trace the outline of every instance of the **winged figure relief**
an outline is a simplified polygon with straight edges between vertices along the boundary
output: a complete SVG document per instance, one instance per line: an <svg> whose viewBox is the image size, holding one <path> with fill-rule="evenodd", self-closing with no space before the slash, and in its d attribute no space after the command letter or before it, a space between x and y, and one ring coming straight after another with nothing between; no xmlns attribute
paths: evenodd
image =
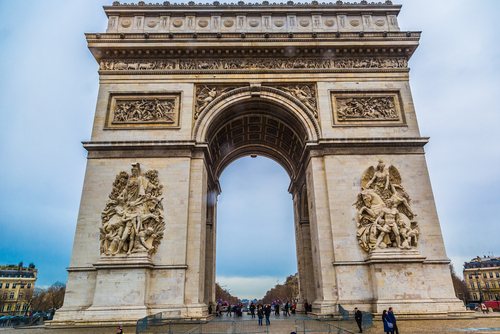
<svg viewBox="0 0 500 334"><path fill-rule="evenodd" d="M233 89L233 87L209 86L205 85L198 88L196 92L195 113L194 118L197 119L198 117L208 105L218 97L227 92Z"/></svg>
<svg viewBox="0 0 500 334"><path fill-rule="evenodd" d="M316 119L318 117L317 112L317 107L315 90L313 86L306 85L302 86L296 85L294 86L287 86L289 87L281 86L277 88L284 91L285 91L297 99L308 108L310 109Z"/></svg>
<svg viewBox="0 0 500 334"><path fill-rule="evenodd" d="M385 164L381 159L376 167L370 166L364 172L361 179L361 190L354 205L358 211L356 225L358 229L357 236L360 246L366 251L379 248L389 248L394 247L402 249L412 249L417 247L420 234L420 229L418 223L415 219L416 215L410 205L411 199L402 185L401 175L395 166Z"/></svg>

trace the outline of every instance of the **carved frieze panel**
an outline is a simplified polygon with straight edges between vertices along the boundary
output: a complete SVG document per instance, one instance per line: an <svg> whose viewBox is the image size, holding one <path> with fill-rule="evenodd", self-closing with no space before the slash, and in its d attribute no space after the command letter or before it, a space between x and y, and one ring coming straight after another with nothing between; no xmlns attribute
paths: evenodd
<svg viewBox="0 0 500 334"><path fill-rule="evenodd" d="M181 94L176 91L171 93L111 93L109 99L107 112L105 122L105 129L128 129L139 128L143 129L148 128L179 128L179 121L181 98Z"/></svg>
<svg viewBox="0 0 500 334"><path fill-rule="evenodd" d="M386 69L407 68L408 64L406 58L374 57L370 58L337 58L333 59L325 58L231 58L176 59L122 60L101 60L100 65L100 71L151 71L180 70L255 70L298 69Z"/></svg>
<svg viewBox="0 0 500 334"><path fill-rule="evenodd" d="M163 237L165 228L163 207L161 202L162 186L159 180L157 170L149 170L142 174L140 163L134 163L130 174L122 170L116 177L113 183L111 193L104 209L101 214L102 224L100 228L100 252L102 257L115 256L126 256L137 254L151 255L155 253Z"/></svg>
<svg viewBox="0 0 500 334"><path fill-rule="evenodd" d="M356 225L358 229L357 236L359 244L365 251L369 251L380 248L394 248L406 250L415 249L418 245L420 230L415 214L410 205L411 199L402 184L402 178L397 168L392 165L387 165L380 159L376 167L371 166L363 173L361 181L361 190L354 205L358 211Z"/></svg>
<svg viewBox="0 0 500 334"><path fill-rule="evenodd" d="M400 96L398 91L378 92L369 91L365 92L358 91L354 92L343 92L331 92L331 96L334 126L391 126L406 125L406 123Z"/></svg>

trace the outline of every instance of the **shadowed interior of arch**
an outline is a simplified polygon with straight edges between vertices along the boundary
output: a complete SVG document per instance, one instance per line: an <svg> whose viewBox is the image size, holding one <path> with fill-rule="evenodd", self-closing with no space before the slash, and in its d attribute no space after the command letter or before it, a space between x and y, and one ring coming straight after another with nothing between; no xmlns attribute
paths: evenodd
<svg viewBox="0 0 500 334"><path fill-rule="evenodd" d="M219 114L207 131L207 139L214 173L217 179L226 167L233 161L241 157L255 154L267 157L279 163L286 171L293 181L299 169L300 160L307 138L307 133L300 121L282 106L265 100L253 99L249 102L243 102L232 105Z"/></svg>

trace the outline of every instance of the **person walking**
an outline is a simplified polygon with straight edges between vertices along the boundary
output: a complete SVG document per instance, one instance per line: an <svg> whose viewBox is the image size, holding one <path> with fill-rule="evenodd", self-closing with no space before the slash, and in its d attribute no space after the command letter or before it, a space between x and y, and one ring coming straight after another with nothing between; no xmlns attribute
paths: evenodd
<svg viewBox="0 0 500 334"><path fill-rule="evenodd" d="M290 316L289 309L289 305L288 301L287 301L284 308L284 316Z"/></svg>
<svg viewBox="0 0 500 334"><path fill-rule="evenodd" d="M305 311L305 315L307 315L308 310L309 306L307 302L305 302L304 307Z"/></svg>
<svg viewBox="0 0 500 334"><path fill-rule="evenodd" d="M390 322L387 310L383 310L382 318L384 329L384 333L394 333L393 324Z"/></svg>
<svg viewBox="0 0 500 334"><path fill-rule="evenodd" d="M256 308L253 302L252 302L250 306L250 310L252 318L255 318L255 308Z"/></svg>
<svg viewBox="0 0 500 334"><path fill-rule="evenodd" d="M390 319L390 321L393 325L393 330L395 334L399 334L397 323L397 321L395 317L394 312L392 307L389 307L388 315Z"/></svg>
<svg viewBox="0 0 500 334"><path fill-rule="evenodd" d="M266 304L264 311L265 316L266 320L266 325L270 325L270 321L271 307L269 304Z"/></svg>
<svg viewBox="0 0 500 334"><path fill-rule="evenodd" d="M275 304L275 314L276 316L280 316L280 304L278 300Z"/></svg>
<svg viewBox="0 0 500 334"><path fill-rule="evenodd" d="M258 322L261 327L263 325L264 311L262 310L262 306L259 306L258 311L257 309ZM266 326L267 324L267 319L266 321Z"/></svg>
<svg viewBox="0 0 500 334"><path fill-rule="evenodd" d="M355 312L355 319L360 331L361 334L362 332L362 313L358 308L354 308Z"/></svg>
<svg viewBox="0 0 500 334"><path fill-rule="evenodd" d="M230 303L228 305L227 316L232 316L232 307Z"/></svg>

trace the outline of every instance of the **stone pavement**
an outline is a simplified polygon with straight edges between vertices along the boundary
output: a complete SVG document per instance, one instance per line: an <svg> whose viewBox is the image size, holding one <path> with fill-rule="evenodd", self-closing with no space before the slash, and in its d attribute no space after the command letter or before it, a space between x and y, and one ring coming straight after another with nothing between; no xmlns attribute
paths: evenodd
<svg viewBox="0 0 500 334"><path fill-rule="evenodd" d="M500 318L496 315L483 317L475 319L454 319L432 320L402 320L398 321L399 332L403 334L438 333L442 334L459 333L481 333L485 334L500 333ZM59 329L39 327L40 328L18 329L0 329L0 334L115 334L118 328L114 327L58 328ZM295 317L279 317L271 316L271 325L269 328L269 334L289 334L295 330ZM376 318L374 323L375 327L365 329L363 333L370 334L379 334L383 333L383 326L380 320ZM129 334L135 333L135 327L124 327L124 333ZM243 320L247 320L252 319L248 316L244 316ZM241 318L232 318L231 320L241 321ZM355 330L345 333L356 333L359 331ZM254 325L257 329L257 318ZM224 317L224 321L230 318Z"/></svg>

